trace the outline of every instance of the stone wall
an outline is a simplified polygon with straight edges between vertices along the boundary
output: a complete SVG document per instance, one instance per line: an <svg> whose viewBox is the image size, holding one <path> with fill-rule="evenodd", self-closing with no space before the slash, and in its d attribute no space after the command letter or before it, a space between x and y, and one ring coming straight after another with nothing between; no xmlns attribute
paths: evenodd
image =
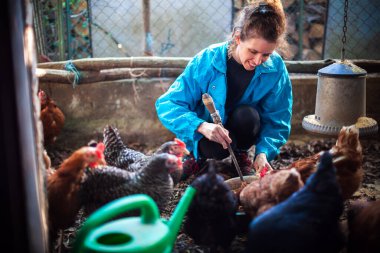
<svg viewBox="0 0 380 253"><path fill-rule="evenodd" d="M55 100L66 116L65 126L57 141L57 145L69 148L73 148L85 145L90 139L102 140L102 131L105 125L110 124L114 125L119 129L124 140L130 143L137 143L152 147L174 137L170 132L165 129L157 118L154 105L156 99L167 89L174 79L157 79L150 79L126 80L79 85L75 88L68 84L48 83L41 83L40 88L44 89ZM304 116L314 114L318 76L303 74L291 74L294 100L293 108L292 129L293 134L302 131L301 123ZM380 74L369 74L366 81L367 103L367 116L371 117L380 122L380 103L378 99L380 92Z"/></svg>

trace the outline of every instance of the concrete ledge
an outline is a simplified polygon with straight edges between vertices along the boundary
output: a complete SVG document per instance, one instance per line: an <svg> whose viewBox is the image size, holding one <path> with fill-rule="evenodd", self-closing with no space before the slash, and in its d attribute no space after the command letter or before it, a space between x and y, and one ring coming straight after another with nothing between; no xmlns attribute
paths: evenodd
<svg viewBox="0 0 380 253"><path fill-rule="evenodd" d="M124 140L129 143L137 143L144 144L150 147L157 146L163 142L174 137L170 132L165 129L157 118L154 105L155 101L170 85L175 79L154 78L150 79L123 80L79 85L74 89L70 84L52 83L40 83L40 88L46 91L55 100L66 116L65 126L57 141L57 145L72 149L85 145L90 139L102 140L102 132L105 125L110 124L115 125L119 130ZM301 122L305 115L314 114L318 77L312 74L290 74L294 99L292 125L292 134L302 132ZM366 84L367 116L371 117L380 122L380 104L379 100L380 90L380 74L368 74Z"/></svg>

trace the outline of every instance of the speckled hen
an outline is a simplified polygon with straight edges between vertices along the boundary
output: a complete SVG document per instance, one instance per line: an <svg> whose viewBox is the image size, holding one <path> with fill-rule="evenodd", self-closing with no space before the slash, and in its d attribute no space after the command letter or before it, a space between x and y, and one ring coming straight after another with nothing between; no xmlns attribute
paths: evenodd
<svg viewBox="0 0 380 253"><path fill-rule="evenodd" d="M118 129L109 125L104 128L103 135L103 141L105 145L105 158L108 164L116 167L130 171L136 171L145 166L150 157L139 151L128 148L123 142L120 136ZM154 154L160 154L165 153L172 154L176 156L182 160L183 154L190 154L186 147L185 143L175 137L174 141L169 141L163 144L158 148Z"/></svg>
<svg viewBox="0 0 380 253"><path fill-rule="evenodd" d="M149 157L147 163L141 169L135 172L130 172L116 167L108 166L102 166L95 170L86 172L87 177L81 185L81 198L85 213L90 214L98 208L111 201L124 196L135 194L147 194L153 198L161 210L165 207L173 191L173 180L170 174L175 171L182 171L182 163L176 156L168 154L159 154Z"/></svg>

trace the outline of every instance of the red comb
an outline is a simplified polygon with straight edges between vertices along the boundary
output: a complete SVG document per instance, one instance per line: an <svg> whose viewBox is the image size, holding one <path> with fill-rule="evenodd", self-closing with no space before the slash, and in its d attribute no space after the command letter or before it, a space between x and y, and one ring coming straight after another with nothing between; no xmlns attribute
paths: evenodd
<svg viewBox="0 0 380 253"><path fill-rule="evenodd" d="M178 145L181 147L186 148L186 144L184 142L177 138L174 139L174 140L177 144Z"/></svg>
<svg viewBox="0 0 380 253"><path fill-rule="evenodd" d="M44 96L45 92L43 90L39 90L38 93L38 97L41 98L43 94Z"/></svg>
<svg viewBox="0 0 380 253"><path fill-rule="evenodd" d="M265 166L261 172L260 173L260 178L264 177L266 174L268 170L268 166Z"/></svg>
<svg viewBox="0 0 380 253"><path fill-rule="evenodd" d="M96 152L97 156L99 159L103 158L104 154L103 153L105 149L105 145L101 142L99 142L96 147Z"/></svg>
<svg viewBox="0 0 380 253"><path fill-rule="evenodd" d="M105 145L101 142L99 142L96 147L96 148L95 152L98 159L101 160L99 159L104 159L104 153L103 153L105 149ZM94 162L91 162L89 165L90 168L95 168L98 163L98 161Z"/></svg>

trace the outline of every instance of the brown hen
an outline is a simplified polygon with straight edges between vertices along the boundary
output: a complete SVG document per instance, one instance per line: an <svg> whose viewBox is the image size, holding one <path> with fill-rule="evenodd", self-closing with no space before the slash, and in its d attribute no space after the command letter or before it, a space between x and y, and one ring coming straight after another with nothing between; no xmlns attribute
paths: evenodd
<svg viewBox="0 0 380 253"><path fill-rule="evenodd" d="M333 163L337 170L337 178L344 200L349 199L352 195L359 187L363 178L362 159L363 161L362 148L359 139L359 130L354 125L347 127L343 127L340 131L336 143L329 151L333 156ZM315 173L317 169L317 163L322 153L322 152L314 155L294 162L286 168L288 169L295 168L301 175L302 180L304 184L311 174Z"/></svg>
<svg viewBox="0 0 380 253"><path fill-rule="evenodd" d="M273 171L262 178L255 181L249 184L241 191L239 196L240 202L243 207L245 212L247 213L252 217L259 215L273 206L285 200L293 193L299 190L304 185L300 178L300 174L294 169L290 170L281 170Z"/></svg>
<svg viewBox="0 0 380 253"><path fill-rule="evenodd" d="M42 122L43 127L43 131L45 144L53 144L60 133L64 125L65 117L63 113L60 108L56 105L55 101L50 98L42 89L38 93L41 105L41 109L40 118Z"/></svg>
<svg viewBox="0 0 380 253"><path fill-rule="evenodd" d="M75 220L75 218L80 208L80 201L78 197L78 193L81 181L84 174L84 170L88 167L94 168L97 165L105 164L103 152L104 150L104 145L100 142L97 147L83 147L74 152L70 157L63 161L57 170L48 177L47 182L47 190L49 209L49 220L50 236L55 238L59 230L69 227Z"/></svg>

